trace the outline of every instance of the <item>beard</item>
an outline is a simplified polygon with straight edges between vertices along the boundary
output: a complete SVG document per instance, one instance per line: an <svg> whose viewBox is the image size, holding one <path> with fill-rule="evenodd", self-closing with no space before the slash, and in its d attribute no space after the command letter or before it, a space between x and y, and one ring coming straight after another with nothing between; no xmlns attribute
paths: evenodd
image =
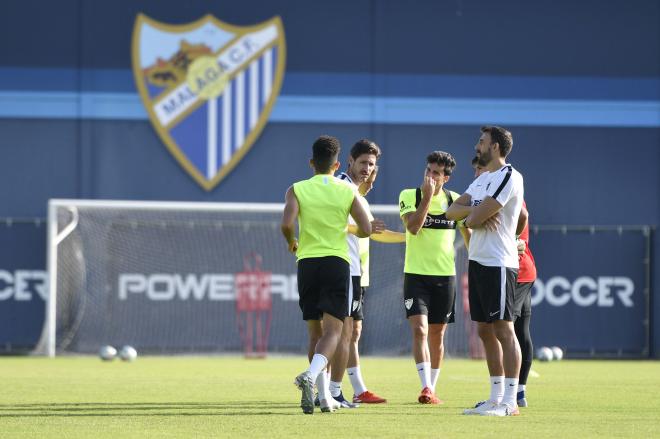
<svg viewBox="0 0 660 439"><path fill-rule="evenodd" d="M492 152L489 150L480 154L479 153L478 164L478 165L483 167L487 166L492 159Z"/></svg>
<svg viewBox="0 0 660 439"><path fill-rule="evenodd" d="M363 175L357 170L355 170L352 166L348 166L347 173L353 182L359 185L359 184L363 183L367 180L368 176L369 175Z"/></svg>

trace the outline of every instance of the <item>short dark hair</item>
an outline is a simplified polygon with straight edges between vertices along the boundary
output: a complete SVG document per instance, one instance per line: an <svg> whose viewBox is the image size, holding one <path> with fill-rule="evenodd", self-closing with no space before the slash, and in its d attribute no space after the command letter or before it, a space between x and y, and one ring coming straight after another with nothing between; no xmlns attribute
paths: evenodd
<svg viewBox="0 0 660 439"><path fill-rule="evenodd" d="M332 136L326 135L322 135L313 143L313 152L312 161L317 172L323 173L327 173L337 160L340 150L340 143L338 139Z"/></svg>
<svg viewBox="0 0 660 439"><path fill-rule="evenodd" d="M355 159L364 154L372 154L379 158L381 154L381 151L378 145L374 142L368 139L360 139L352 147L350 152L350 156Z"/></svg>
<svg viewBox="0 0 660 439"><path fill-rule="evenodd" d="M451 175L456 165L456 161L449 153L442 151L434 151L428 155L426 159L428 164L434 163L444 166L444 175L449 176Z"/></svg>
<svg viewBox="0 0 660 439"><path fill-rule="evenodd" d="M489 133L491 138L491 143L499 143L500 153L500 157L507 157L510 152L511 152L513 144L512 134L507 130L501 127L497 126L485 126L481 127L481 133Z"/></svg>

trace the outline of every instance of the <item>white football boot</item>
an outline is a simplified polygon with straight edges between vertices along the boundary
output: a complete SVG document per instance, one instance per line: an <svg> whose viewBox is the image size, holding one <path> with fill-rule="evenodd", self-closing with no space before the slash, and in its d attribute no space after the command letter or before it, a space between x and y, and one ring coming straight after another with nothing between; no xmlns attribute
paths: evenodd
<svg viewBox="0 0 660 439"><path fill-rule="evenodd" d="M320 407L322 412L326 413L330 413L342 408L342 404L338 401L337 402L334 398L330 397L328 400L322 399L320 401Z"/></svg>
<svg viewBox="0 0 660 439"><path fill-rule="evenodd" d="M476 403L474 407L464 410L463 415L484 415L488 411L492 410L497 407L498 403L494 402L490 400L484 400Z"/></svg>
<svg viewBox="0 0 660 439"><path fill-rule="evenodd" d="M520 413L517 406L511 406L507 404L503 403L499 403L494 407L489 410L484 411L483 416L497 416L501 417L506 416L516 416L520 415Z"/></svg>

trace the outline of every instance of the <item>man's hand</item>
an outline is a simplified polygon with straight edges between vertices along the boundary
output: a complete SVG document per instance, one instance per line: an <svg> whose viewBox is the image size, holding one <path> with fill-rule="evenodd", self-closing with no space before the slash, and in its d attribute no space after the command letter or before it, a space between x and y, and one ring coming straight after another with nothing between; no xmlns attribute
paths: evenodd
<svg viewBox="0 0 660 439"><path fill-rule="evenodd" d="M298 247L298 243L297 239L293 239L292 241L288 243L288 251L294 255L296 255L296 254Z"/></svg>
<svg viewBox="0 0 660 439"><path fill-rule="evenodd" d="M489 231L496 231L498 226L501 222L499 213L497 213L489 218L482 224L483 228L484 228Z"/></svg>
<svg viewBox="0 0 660 439"><path fill-rule="evenodd" d="M436 184L435 180L433 178L426 176L424 176L423 184L422 185L421 190L424 198L430 200L434 193L435 192Z"/></svg>
<svg viewBox="0 0 660 439"><path fill-rule="evenodd" d="M376 178L378 171L378 166L375 166L371 173L368 177L367 180L359 185L358 188L359 193L363 196L366 196L370 191L373 187L373 184Z"/></svg>
<svg viewBox="0 0 660 439"><path fill-rule="evenodd" d="M525 241L521 239L517 239L516 241L517 245L517 250L519 255L520 255L524 254L526 249L526 245Z"/></svg>
<svg viewBox="0 0 660 439"><path fill-rule="evenodd" d="M381 233L386 229L386 225L383 221L378 219L374 219L371 223L372 227L372 234L376 234Z"/></svg>

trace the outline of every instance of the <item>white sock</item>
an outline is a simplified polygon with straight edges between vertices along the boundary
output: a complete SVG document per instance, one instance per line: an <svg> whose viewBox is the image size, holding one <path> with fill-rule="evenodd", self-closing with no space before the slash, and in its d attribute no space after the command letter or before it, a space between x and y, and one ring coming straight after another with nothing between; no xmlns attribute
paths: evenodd
<svg viewBox="0 0 660 439"><path fill-rule="evenodd" d="M518 384L518 387L517 392L525 392L526 386L525 384Z"/></svg>
<svg viewBox="0 0 660 439"><path fill-rule="evenodd" d="M518 382L518 378L505 378L504 383L504 394L502 402L512 407L517 407L517 396Z"/></svg>
<svg viewBox="0 0 660 439"><path fill-rule="evenodd" d="M416 366L421 383L422 389L426 387L430 387L431 380L430 373L430 362L422 362L416 364Z"/></svg>
<svg viewBox="0 0 660 439"><path fill-rule="evenodd" d="M490 376L491 387L490 396L490 401L497 403L502 402L503 397L505 388L504 381L504 376Z"/></svg>
<svg viewBox="0 0 660 439"><path fill-rule="evenodd" d="M338 397L341 392L341 382L330 381L329 383L329 387L330 393L333 398Z"/></svg>
<svg viewBox="0 0 660 439"><path fill-rule="evenodd" d="M431 382L431 389L434 393L436 388L436 387L438 379L440 374L440 370L439 368L437 369L431 368L430 372Z"/></svg>
<svg viewBox="0 0 660 439"><path fill-rule="evenodd" d="M431 363L429 362L424 362L425 377L427 384L428 387L430 388L432 384L431 375Z"/></svg>
<svg viewBox="0 0 660 439"><path fill-rule="evenodd" d="M315 353L310 363L308 370L312 376L312 378L316 381L317 377L324 371L328 363L327 358L321 354ZM325 375L325 372L322 374Z"/></svg>
<svg viewBox="0 0 660 439"><path fill-rule="evenodd" d="M360 367L359 365L351 368L347 368L347 372L352 386L354 391L354 395L359 395L367 391L367 388L363 381L361 373Z"/></svg>
<svg viewBox="0 0 660 439"><path fill-rule="evenodd" d="M329 381L325 373L320 373L316 379L316 383L319 396L319 400L329 400L331 396L329 388Z"/></svg>

